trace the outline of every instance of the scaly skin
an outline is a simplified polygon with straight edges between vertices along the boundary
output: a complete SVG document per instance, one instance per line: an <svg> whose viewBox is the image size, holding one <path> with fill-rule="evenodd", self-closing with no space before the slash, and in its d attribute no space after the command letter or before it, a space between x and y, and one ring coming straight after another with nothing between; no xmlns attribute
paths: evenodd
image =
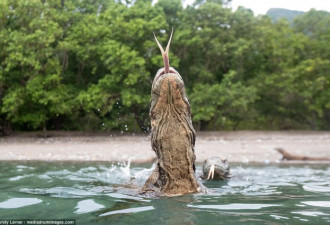
<svg viewBox="0 0 330 225"><path fill-rule="evenodd" d="M173 68L168 66L168 50L169 44L164 53L159 43L164 60L165 67L160 69L157 73L152 84L150 113L151 125L151 136L152 148L155 152L158 159L158 163L156 168L146 182L143 188L144 193L151 192L161 196L171 196L195 193L202 189L202 185L198 183L195 177L195 154L194 150L195 142L195 131L192 125L190 107L186 94L183 81L179 73Z"/></svg>

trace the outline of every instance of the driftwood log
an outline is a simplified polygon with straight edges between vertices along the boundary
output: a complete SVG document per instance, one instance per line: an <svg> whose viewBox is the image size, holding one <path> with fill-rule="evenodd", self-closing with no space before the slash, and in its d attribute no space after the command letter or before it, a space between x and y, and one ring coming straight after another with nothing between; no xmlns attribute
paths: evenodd
<svg viewBox="0 0 330 225"><path fill-rule="evenodd" d="M179 73L173 68L169 66L168 52L173 30L165 52L155 36L156 41L162 53L164 64L164 68L159 69L153 81L151 93L151 104L149 113L151 121L151 138L152 148L156 153L158 161L157 166L145 183L143 189L143 193L152 192L157 195L164 196L173 196L199 192L202 186L197 180L195 176L195 154L194 150L195 142L195 131L192 125L190 107L186 94L183 80Z"/></svg>
<svg viewBox="0 0 330 225"><path fill-rule="evenodd" d="M330 161L330 158L324 157L313 157L301 155L298 155L292 154L288 152L282 148L275 148L281 155L282 153L282 160L295 160L312 161Z"/></svg>

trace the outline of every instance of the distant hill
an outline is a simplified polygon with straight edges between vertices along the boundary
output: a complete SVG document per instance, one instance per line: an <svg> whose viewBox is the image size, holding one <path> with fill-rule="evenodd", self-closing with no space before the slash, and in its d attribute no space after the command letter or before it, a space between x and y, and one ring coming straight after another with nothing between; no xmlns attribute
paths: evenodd
<svg viewBox="0 0 330 225"><path fill-rule="evenodd" d="M285 9L281 8L272 8L268 10L266 14L275 22L282 18L286 18L291 24L295 18L300 15L306 13L302 11L301 11Z"/></svg>

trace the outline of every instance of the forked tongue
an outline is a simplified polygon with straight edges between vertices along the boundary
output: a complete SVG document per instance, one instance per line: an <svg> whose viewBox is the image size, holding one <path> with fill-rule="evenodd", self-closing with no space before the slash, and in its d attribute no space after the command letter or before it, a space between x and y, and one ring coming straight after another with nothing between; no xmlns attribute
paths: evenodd
<svg viewBox="0 0 330 225"><path fill-rule="evenodd" d="M158 46L159 47L162 54L164 64L165 74L168 73L169 73L170 69L169 62L169 50L170 44L172 37L173 33L173 29L172 27L172 31L166 48L164 52L164 50L157 39L155 34L154 32L154 36Z"/></svg>

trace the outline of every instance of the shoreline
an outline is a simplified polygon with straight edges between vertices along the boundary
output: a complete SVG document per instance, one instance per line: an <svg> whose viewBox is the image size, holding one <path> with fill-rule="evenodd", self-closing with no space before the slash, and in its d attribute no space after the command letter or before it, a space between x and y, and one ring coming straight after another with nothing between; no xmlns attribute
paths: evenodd
<svg viewBox="0 0 330 225"><path fill-rule="evenodd" d="M46 138L41 137L43 133L39 132L16 133L10 136L0 137L0 160L13 161L77 161L112 162L127 161L130 159L132 163L151 163L157 158L151 147L150 138L148 134L130 134L83 132L70 132L56 131L46 133L51 136ZM227 158L230 163L279 164L330 164L330 161L280 161L281 155L273 148L281 147L294 154L318 157L330 157L330 132L326 131L223 131L219 132L198 132L195 147L196 159L196 163L201 163L206 159L214 156Z"/></svg>

